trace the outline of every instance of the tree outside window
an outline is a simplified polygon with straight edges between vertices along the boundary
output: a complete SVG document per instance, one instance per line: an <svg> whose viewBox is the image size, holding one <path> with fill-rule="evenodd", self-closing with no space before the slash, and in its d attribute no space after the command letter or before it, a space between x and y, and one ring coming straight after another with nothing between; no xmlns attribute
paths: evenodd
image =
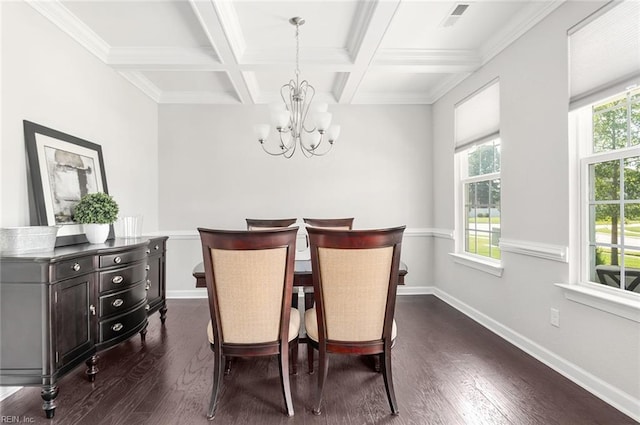
<svg viewBox="0 0 640 425"><path fill-rule="evenodd" d="M590 261L591 280L624 289L640 291L640 286L635 283L636 278L640 283L640 157L635 147L640 146L640 88L596 105L592 109L592 158L588 159L589 191L589 216L590 230L589 243L591 248Z"/></svg>

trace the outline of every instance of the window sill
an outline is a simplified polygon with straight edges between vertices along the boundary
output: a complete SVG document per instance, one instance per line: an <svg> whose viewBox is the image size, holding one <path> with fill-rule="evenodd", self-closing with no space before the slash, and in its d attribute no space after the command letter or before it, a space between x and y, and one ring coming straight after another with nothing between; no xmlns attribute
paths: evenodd
<svg viewBox="0 0 640 425"><path fill-rule="evenodd" d="M635 294L617 293L617 290L607 290L607 288L594 288L589 284L570 284L556 283L555 285L563 290L566 298L572 301L634 321L640 323L640 297Z"/></svg>
<svg viewBox="0 0 640 425"><path fill-rule="evenodd" d="M463 265L499 277L501 277L504 269L501 263L493 261L483 259L479 257L464 254L454 253L449 253L453 258L455 263Z"/></svg>

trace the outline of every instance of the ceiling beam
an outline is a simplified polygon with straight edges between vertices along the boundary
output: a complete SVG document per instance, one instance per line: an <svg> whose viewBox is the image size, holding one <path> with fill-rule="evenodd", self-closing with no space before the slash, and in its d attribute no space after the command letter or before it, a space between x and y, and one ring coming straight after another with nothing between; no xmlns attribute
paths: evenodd
<svg viewBox="0 0 640 425"><path fill-rule="evenodd" d="M205 2L194 0L189 0L193 10L208 38L219 60L224 67L240 102L244 104L255 103L252 97L237 61L237 49L242 49L243 41L239 36L239 26L231 2L217 1ZM230 28L236 28L232 33Z"/></svg>
<svg viewBox="0 0 640 425"><path fill-rule="evenodd" d="M346 46L352 58L354 68L337 86L336 100L340 103L350 103L367 71L368 67L372 61L385 34L400 4L400 0L375 0L375 1L359 3L359 10L355 13L359 20L354 26Z"/></svg>

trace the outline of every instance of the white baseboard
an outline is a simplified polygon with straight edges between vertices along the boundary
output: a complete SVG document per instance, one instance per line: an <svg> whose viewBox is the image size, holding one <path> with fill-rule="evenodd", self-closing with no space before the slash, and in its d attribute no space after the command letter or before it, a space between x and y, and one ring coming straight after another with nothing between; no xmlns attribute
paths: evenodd
<svg viewBox="0 0 640 425"><path fill-rule="evenodd" d="M19 390L24 387L0 387L0 401L1 401L10 396Z"/></svg>
<svg viewBox="0 0 640 425"><path fill-rule="evenodd" d="M635 398L613 386L529 339L489 317L463 302L451 296L438 288L434 288L434 295L440 299L477 322L554 370L591 393L635 420L640 422L640 400Z"/></svg>
<svg viewBox="0 0 640 425"><path fill-rule="evenodd" d="M194 299L207 298L207 292L206 288L196 288L198 289L184 290L168 290L166 294L166 299Z"/></svg>

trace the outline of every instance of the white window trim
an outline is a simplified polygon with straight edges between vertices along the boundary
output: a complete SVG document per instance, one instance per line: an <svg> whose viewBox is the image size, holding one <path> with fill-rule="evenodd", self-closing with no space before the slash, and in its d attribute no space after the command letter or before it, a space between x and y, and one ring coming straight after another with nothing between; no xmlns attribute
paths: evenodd
<svg viewBox="0 0 640 425"><path fill-rule="evenodd" d="M464 250L464 242L465 238L463 221L464 201L461 191L465 183L501 178L501 172L493 173L470 177L463 179L460 174L460 159L457 155L462 155L467 149L471 149L472 145L468 145L465 149L462 149L455 153L454 169L456 180L454 194L456 201L455 215L456 219L456 225L454 233L454 240L455 252L450 253L455 263L460 264L501 278L504 268L501 259L497 260L490 257L475 255ZM491 139L500 138L499 133L494 133ZM482 140L485 142L490 140ZM502 139L500 143L502 147Z"/></svg>
<svg viewBox="0 0 640 425"><path fill-rule="evenodd" d="M571 301L581 304L621 317L640 323L640 295L616 289L612 289L596 284L589 282L583 282L574 284L556 283L555 285L563 290L566 298Z"/></svg>
<svg viewBox="0 0 640 425"><path fill-rule="evenodd" d="M448 254L452 256L455 263L463 265L498 277L502 277L504 268L501 262L496 260L492 260L487 257L474 255L469 253L456 252Z"/></svg>
<svg viewBox="0 0 640 425"><path fill-rule="evenodd" d="M578 281L574 283L555 283L557 287L563 290L565 296L568 300L624 318L640 323L640 294L633 293L615 288L609 288L603 285L589 281L590 267L588 260L589 250L589 219L587 207L589 200L588 168L590 164L608 160L618 159L623 156L632 155L640 155L640 147L632 147L607 152L589 153L592 140L592 128L590 105L573 112L570 118L570 128L574 128L569 137L575 140L574 146L578 149L577 157L579 193L576 201L580 212L580 221L576 242L579 246L579 256L576 260L579 268L578 275Z"/></svg>

